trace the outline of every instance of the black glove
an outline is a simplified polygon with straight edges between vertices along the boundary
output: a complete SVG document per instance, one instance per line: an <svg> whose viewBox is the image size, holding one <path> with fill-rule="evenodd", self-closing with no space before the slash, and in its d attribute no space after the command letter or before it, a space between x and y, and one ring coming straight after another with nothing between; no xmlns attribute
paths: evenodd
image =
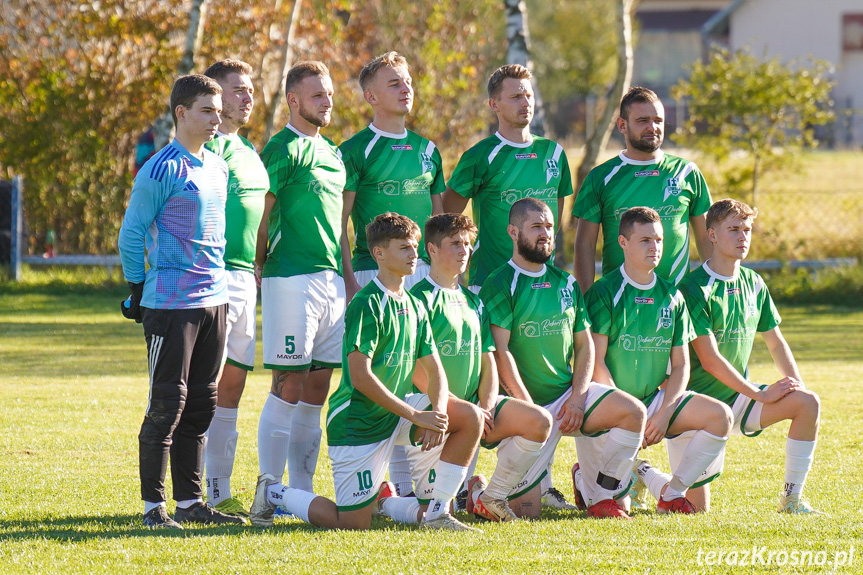
<svg viewBox="0 0 863 575"><path fill-rule="evenodd" d="M128 319L133 319L137 323L142 323L142 318L140 304L144 286L144 282L136 283L128 282L131 294L127 299L121 302L121 311L124 317Z"/></svg>

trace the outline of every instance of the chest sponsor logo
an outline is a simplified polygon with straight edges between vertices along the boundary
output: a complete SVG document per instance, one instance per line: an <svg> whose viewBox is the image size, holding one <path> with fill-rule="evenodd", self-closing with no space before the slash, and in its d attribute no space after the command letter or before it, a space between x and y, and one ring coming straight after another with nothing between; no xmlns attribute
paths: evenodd
<svg viewBox="0 0 863 575"><path fill-rule="evenodd" d="M547 183L552 179L559 177L560 172L557 160L549 159L546 161Z"/></svg>
<svg viewBox="0 0 863 575"><path fill-rule="evenodd" d="M639 304L654 304L654 298L648 297L635 297L634 299L634 303Z"/></svg>
<svg viewBox="0 0 863 575"><path fill-rule="evenodd" d="M537 154L533 153L519 153L515 154L515 160L535 159L538 157Z"/></svg>
<svg viewBox="0 0 863 575"><path fill-rule="evenodd" d="M670 307L664 307L660 309L660 314L657 329L664 328L670 328L672 325L672 315Z"/></svg>
<svg viewBox="0 0 863 575"><path fill-rule="evenodd" d="M392 368L401 365L409 365L413 361L414 353L412 349L407 351L399 352L389 352L384 355L385 363L386 367Z"/></svg>
<svg viewBox="0 0 863 575"><path fill-rule="evenodd" d="M409 179L402 181L392 180L388 180L378 183L378 193L388 196L399 196L421 194L427 194L430 190L430 182L426 179L420 177L415 179Z"/></svg>
<svg viewBox="0 0 863 575"><path fill-rule="evenodd" d="M511 205L517 201L522 199L531 197L540 199L544 199L547 203L551 204L554 199L554 205L549 205L553 210L556 209L556 200L557 188L552 187L543 188L520 190L511 189L501 192L501 203L505 203Z"/></svg>
<svg viewBox="0 0 863 575"><path fill-rule="evenodd" d="M533 283L531 286L532 289L538 289L551 288L551 284L548 282L540 282L536 283Z"/></svg>
<svg viewBox="0 0 863 575"><path fill-rule="evenodd" d="M641 171L635 172L634 177L638 178L641 177L646 177L659 176L660 172L657 170L643 170L645 171Z"/></svg>
<svg viewBox="0 0 863 575"><path fill-rule="evenodd" d="M726 290L726 295L739 295L742 293L741 292L740 288L730 288Z"/></svg>
<svg viewBox="0 0 863 575"><path fill-rule="evenodd" d="M660 336L648 336L624 334L618 338L617 345L625 351L641 351L666 352L671 349L671 338L667 338Z"/></svg>
<svg viewBox="0 0 863 575"><path fill-rule="evenodd" d="M403 316L408 315L410 310L407 308L401 308L397 309L396 314L398 316Z"/></svg>
<svg viewBox="0 0 863 575"><path fill-rule="evenodd" d="M657 212L662 220L679 220L688 208L688 206L677 204L671 205L649 206ZM629 210L631 207L619 207L614 212L615 218L619 221L622 214Z"/></svg>
<svg viewBox="0 0 863 575"><path fill-rule="evenodd" d="M463 339L461 340L444 340L437 343L438 351L441 356L451 357L480 354L480 342L477 340Z"/></svg>
<svg viewBox="0 0 863 575"><path fill-rule="evenodd" d="M341 195L341 190L343 186L334 182L323 179L316 179L309 182L309 191L316 195L320 196L326 193L338 194Z"/></svg>
<svg viewBox="0 0 863 575"><path fill-rule="evenodd" d="M409 151L413 150L412 146L408 144L404 144L406 145L392 145L391 148L394 151Z"/></svg>
<svg viewBox="0 0 863 575"><path fill-rule="evenodd" d="M670 196L679 196L682 190L680 185L679 178L675 176L667 179L667 183L663 200L664 203Z"/></svg>
<svg viewBox="0 0 863 575"><path fill-rule="evenodd" d="M518 333L523 337L534 338L550 335L560 334L565 332L571 330L571 322L569 317L563 317L562 318L548 319L541 321L528 321L519 325Z"/></svg>
<svg viewBox="0 0 863 575"><path fill-rule="evenodd" d="M718 344L722 344L732 342L753 342L756 331L754 327L749 327L745 326L739 328L720 330L715 330L714 332Z"/></svg>

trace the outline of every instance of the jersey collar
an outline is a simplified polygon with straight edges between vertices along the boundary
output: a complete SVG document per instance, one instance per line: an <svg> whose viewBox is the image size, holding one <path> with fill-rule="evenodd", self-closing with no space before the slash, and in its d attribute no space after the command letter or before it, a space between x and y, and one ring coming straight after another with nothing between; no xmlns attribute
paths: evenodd
<svg viewBox="0 0 863 575"><path fill-rule="evenodd" d="M381 283L376 276L373 280L376 285L388 296L400 302L407 301L408 297L406 289L404 295L400 296L394 292L390 290Z"/></svg>
<svg viewBox="0 0 863 575"><path fill-rule="evenodd" d="M709 259L703 263L702 267L708 275L718 280L729 282L737 281L739 274L739 267L736 274L731 276L724 276L717 273L711 268L710 268L708 264L710 260Z"/></svg>
<svg viewBox="0 0 863 575"><path fill-rule="evenodd" d="M625 155L623 149L619 153L619 157L622 162L628 164L633 165L644 166L656 164L660 163L664 158L664 152L660 151L660 155L656 158L649 160L642 161L634 160L630 158Z"/></svg>
<svg viewBox="0 0 863 575"><path fill-rule="evenodd" d="M372 123L369 124L369 129L376 134L383 137L399 140L406 139L408 135L408 132L406 128L402 134L396 134L384 131L378 128Z"/></svg>
<svg viewBox="0 0 863 575"><path fill-rule="evenodd" d="M428 275L423 279L426 279L432 286L441 291L452 294L461 294L461 288L450 289L452 288L447 288L438 284L432 279L430 275Z"/></svg>
<svg viewBox="0 0 863 575"><path fill-rule="evenodd" d="M648 284L640 284L632 280L626 273L623 265L621 265L620 270L625 282L630 285L639 290L644 291L648 290L652 288L656 285L657 277L655 271L652 281Z"/></svg>
<svg viewBox="0 0 863 575"><path fill-rule="evenodd" d="M293 126L289 122L285 127L293 132L298 136L302 138L315 139L320 138L320 133L314 136L310 136L300 131Z"/></svg>
<svg viewBox="0 0 863 575"><path fill-rule="evenodd" d="M547 272L547 267L544 263L542 269L538 272L531 272L524 269L519 266L511 259L508 262L510 266L511 266L518 272L529 277L538 278L542 276Z"/></svg>
<svg viewBox="0 0 863 575"><path fill-rule="evenodd" d="M519 143L513 142L509 140L502 136L499 132L495 132L495 136L505 144L517 148L525 148L530 147L533 143L533 136L532 134L529 142L523 143Z"/></svg>

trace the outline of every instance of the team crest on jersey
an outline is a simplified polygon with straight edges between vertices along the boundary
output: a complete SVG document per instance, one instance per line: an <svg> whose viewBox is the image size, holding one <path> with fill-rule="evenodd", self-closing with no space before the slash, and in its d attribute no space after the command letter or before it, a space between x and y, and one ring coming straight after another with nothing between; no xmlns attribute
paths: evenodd
<svg viewBox="0 0 863 575"><path fill-rule="evenodd" d="M634 303L639 304L654 304L654 298L646 297L635 297L634 299Z"/></svg>
<svg viewBox="0 0 863 575"><path fill-rule="evenodd" d="M392 145L391 148L394 151L409 151L413 150L412 146L410 144L407 144L403 145Z"/></svg>
<svg viewBox="0 0 863 575"><path fill-rule="evenodd" d="M571 289L567 288L560 289L561 299L561 310L562 312L569 308L573 307L573 293Z"/></svg>
<svg viewBox="0 0 863 575"><path fill-rule="evenodd" d="M533 283L531 286L532 289L541 289L550 288L551 286L550 282L536 282L538 283Z"/></svg>
<svg viewBox="0 0 863 575"><path fill-rule="evenodd" d="M547 181L548 183L551 179L559 177L560 172L557 161L553 159L546 160Z"/></svg>
<svg viewBox="0 0 863 575"><path fill-rule="evenodd" d="M757 316L758 312L756 303L754 300L750 300L747 304L746 309L746 314L747 318Z"/></svg>
<svg viewBox="0 0 863 575"><path fill-rule="evenodd" d="M519 154L515 154L515 159L518 160L531 159L535 159L538 157L537 154L533 153L517 153Z"/></svg>
<svg viewBox="0 0 863 575"><path fill-rule="evenodd" d="M422 163L422 168L424 173L433 171L434 167L430 154L426 153L421 153Z"/></svg>
<svg viewBox="0 0 863 575"><path fill-rule="evenodd" d="M646 170L642 171L639 171L634 173L634 177L638 178L641 177L646 177L659 176L660 172L657 170Z"/></svg>
<svg viewBox="0 0 863 575"><path fill-rule="evenodd" d="M662 328L670 328L672 324L672 316L670 307L664 307L660 309L659 325L658 325L657 329Z"/></svg>
<svg viewBox="0 0 863 575"><path fill-rule="evenodd" d="M667 200L671 196L677 196L681 193L681 189L678 176L674 176L667 179L667 185L665 189L665 192L663 201Z"/></svg>

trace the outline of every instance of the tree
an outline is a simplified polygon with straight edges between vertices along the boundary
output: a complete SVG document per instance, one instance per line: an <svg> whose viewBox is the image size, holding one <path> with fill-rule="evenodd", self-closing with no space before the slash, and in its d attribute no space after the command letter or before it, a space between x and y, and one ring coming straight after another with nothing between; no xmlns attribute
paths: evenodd
<svg viewBox="0 0 863 575"><path fill-rule="evenodd" d="M531 70L534 68L530 54L530 47L528 19L528 9L524 0L504 0L506 19L507 48L506 59L507 64L519 64ZM534 77L532 83L534 93L535 111L531 126L531 132L540 136L545 136L546 131L544 107L538 80Z"/></svg>
<svg viewBox="0 0 863 575"><path fill-rule="evenodd" d="M682 81L672 89L672 97L687 101L689 114L686 124L678 133L681 144L693 146L720 161L727 160L734 151L745 151L749 164L741 176L750 183L751 203L757 204L759 184L764 174L786 164L800 149L817 146L813 128L833 120L831 93L833 82L829 79L832 69L828 62L813 59L804 63L795 61L783 63L777 58L762 60L743 50L732 54L723 49L712 53L707 63L697 62L693 64L690 79Z"/></svg>

